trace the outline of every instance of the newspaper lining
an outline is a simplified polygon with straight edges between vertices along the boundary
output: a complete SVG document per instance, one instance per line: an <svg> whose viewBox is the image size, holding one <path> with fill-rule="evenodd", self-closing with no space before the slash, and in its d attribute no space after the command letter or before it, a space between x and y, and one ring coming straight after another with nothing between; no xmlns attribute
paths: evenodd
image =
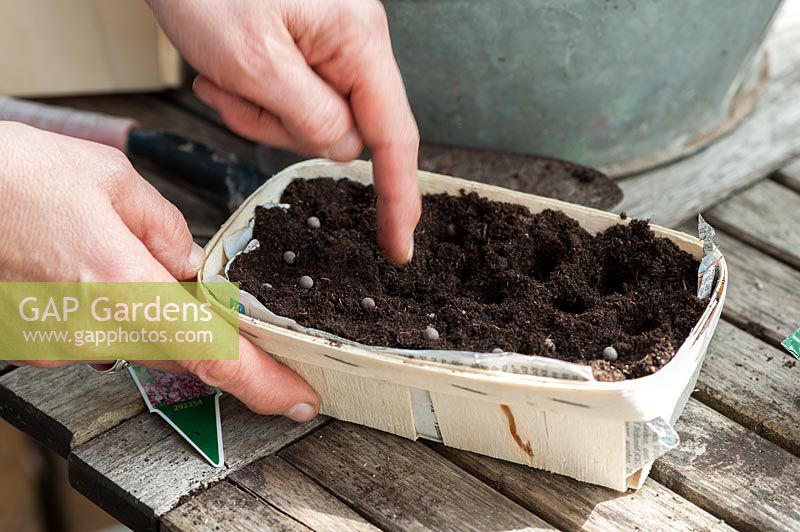
<svg viewBox="0 0 800 532"><path fill-rule="evenodd" d="M698 234L703 246L704 256L698 269L697 296L700 299L705 299L710 297L713 290L717 272L719 259L714 257L717 248L714 242L715 231L713 227L704 220L702 216L698 214Z"/></svg>
<svg viewBox="0 0 800 532"><path fill-rule="evenodd" d="M645 422L626 422L626 476L630 476L638 470L678 446L680 440L676 431L661 417Z"/></svg>

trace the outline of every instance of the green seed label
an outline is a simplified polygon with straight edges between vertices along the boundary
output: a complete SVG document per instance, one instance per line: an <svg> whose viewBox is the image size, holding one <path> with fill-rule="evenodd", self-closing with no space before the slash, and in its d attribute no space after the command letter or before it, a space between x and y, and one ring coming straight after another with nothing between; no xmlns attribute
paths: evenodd
<svg viewBox="0 0 800 532"><path fill-rule="evenodd" d="M800 361L800 328L799 328L786 338L781 344L786 350L796 358Z"/></svg>

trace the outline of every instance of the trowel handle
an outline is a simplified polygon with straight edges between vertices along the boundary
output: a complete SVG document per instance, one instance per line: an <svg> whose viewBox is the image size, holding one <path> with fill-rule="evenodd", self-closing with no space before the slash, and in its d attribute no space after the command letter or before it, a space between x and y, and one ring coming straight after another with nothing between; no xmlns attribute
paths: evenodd
<svg viewBox="0 0 800 532"><path fill-rule="evenodd" d="M125 152L128 137L131 130L138 127L138 123L133 119L36 103L0 96L0 120L14 121L23 123L49 131L113 146Z"/></svg>

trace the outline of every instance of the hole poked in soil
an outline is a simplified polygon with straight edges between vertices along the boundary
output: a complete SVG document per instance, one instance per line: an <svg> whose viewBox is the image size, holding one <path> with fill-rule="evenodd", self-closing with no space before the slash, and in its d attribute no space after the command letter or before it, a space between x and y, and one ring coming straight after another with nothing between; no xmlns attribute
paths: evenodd
<svg viewBox="0 0 800 532"><path fill-rule="evenodd" d="M562 212L548 211L533 215L524 207L484 199L474 194L458 196L432 195L423 197L423 215L415 235L415 256L411 263L401 268L386 261L376 245L374 189L348 180L321 179L292 181L280 201L292 205L288 210L257 208L253 238L260 241L260 248L235 258L228 275L278 315L287 316L302 324L369 345L415 349L447 349L488 352L498 349L592 365L597 379L614 380L648 375L667 363L700 317L705 306L693 293L699 263L666 239L656 238L646 222L634 220L592 236ZM619 355L616 361L603 360L602 351L612 345ZM305 274L314 280L312 289L299 288L298 279ZM439 339L432 340L422 333L429 327L435 328ZM307 219L313 216L320 220L319 228L308 228ZM293 264L283 260L286 250L295 253ZM374 308L361 306L365 296L375 301Z"/></svg>

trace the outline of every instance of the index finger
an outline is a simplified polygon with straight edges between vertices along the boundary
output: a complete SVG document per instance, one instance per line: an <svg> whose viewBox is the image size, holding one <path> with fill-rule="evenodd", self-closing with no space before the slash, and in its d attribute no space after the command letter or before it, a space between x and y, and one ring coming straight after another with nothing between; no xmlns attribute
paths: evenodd
<svg viewBox="0 0 800 532"><path fill-rule="evenodd" d="M413 255L414 230L421 214L421 203L417 180L417 159L419 143L419 133L408 102L400 73L393 55L387 32L385 42L377 46L366 47L360 59L356 61L356 69L350 95L350 100L354 118L365 142L372 152L374 181L377 198L378 243L388 258L398 264L408 263Z"/></svg>

